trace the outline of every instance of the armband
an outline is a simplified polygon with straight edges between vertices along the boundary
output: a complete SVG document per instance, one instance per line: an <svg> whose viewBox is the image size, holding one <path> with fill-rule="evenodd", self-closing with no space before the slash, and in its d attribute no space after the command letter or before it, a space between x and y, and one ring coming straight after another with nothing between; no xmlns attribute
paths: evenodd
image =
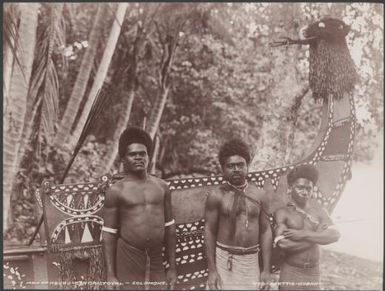
<svg viewBox="0 0 385 291"><path fill-rule="evenodd" d="M285 238L285 236L284 235L280 235L276 237L275 236L274 242L275 247L279 241Z"/></svg>
<svg viewBox="0 0 385 291"><path fill-rule="evenodd" d="M118 231L119 230L115 229L109 227L103 226L102 229L102 231L107 232L113 234L117 234Z"/></svg>
<svg viewBox="0 0 385 291"><path fill-rule="evenodd" d="M165 227L171 226L171 225L175 224L175 219L172 219L172 220L165 223Z"/></svg>

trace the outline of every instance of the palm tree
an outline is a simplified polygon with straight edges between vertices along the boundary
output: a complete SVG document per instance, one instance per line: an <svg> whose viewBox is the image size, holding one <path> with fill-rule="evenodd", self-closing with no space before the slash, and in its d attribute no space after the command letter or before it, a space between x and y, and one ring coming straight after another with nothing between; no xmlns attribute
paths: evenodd
<svg viewBox="0 0 385 291"><path fill-rule="evenodd" d="M81 101L86 90L91 71L92 69L97 47L99 43L101 33L104 23L104 18L105 4L98 4L97 12L95 18L94 24L91 31L88 42L89 44L87 49L82 59L81 65L78 73L77 78L63 116L61 120L53 142L54 146L62 147L69 136L78 112Z"/></svg>
<svg viewBox="0 0 385 291"><path fill-rule="evenodd" d="M89 93L81 115L78 121L74 131L71 137L70 142L71 148L77 142L79 138L86 121L86 119L91 108L93 102L98 90L102 88L112 57L114 53L117 42L121 31L121 27L125 16L128 5L128 3L119 3L116 12L113 23L107 43L96 75L91 89Z"/></svg>
<svg viewBox="0 0 385 291"><path fill-rule="evenodd" d="M12 107L10 104L5 110L4 122L3 149L3 168L4 172L3 177L3 201L4 205L3 222L3 231L7 230L7 222L9 211L11 192L14 177L17 170L17 164L19 160L18 154L20 146L24 124L26 117L26 108L29 85L29 79L31 75L32 67L34 56L36 40L36 32L38 21L38 10L41 4L35 3L19 3L20 15L20 22L18 30L21 51L18 51L21 67L15 66L12 73L9 90L9 95L5 97L12 102Z"/></svg>
<svg viewBox="0 0 385 291"><path fill-rule="evenodd" d="M39 122L42 134L49 145L52 144L52 140L54 132L54 127L57 120L59 93L59 84L56 65L53 58L54 51L65 46L65 35L63 17L62 18L63 3L50 4L45 4L48 14L48 21L43 26L44 28L41 35L38 38L38 50L34 61L35 69L32 73L30 88L27 103L27 112L30 122L25 123L22 138L22 143L19 152L20 159L22 159L26 149L24 144L29 143L35 118L39 112L40 118ZM62 57L62 63L65 63L65 59Z"/></svg>

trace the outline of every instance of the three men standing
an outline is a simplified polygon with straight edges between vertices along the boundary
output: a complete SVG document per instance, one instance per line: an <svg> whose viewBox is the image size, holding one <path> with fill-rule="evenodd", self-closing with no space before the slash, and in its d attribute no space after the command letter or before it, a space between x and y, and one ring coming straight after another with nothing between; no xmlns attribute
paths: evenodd
<svg viewBox="0 0 385 291"><path fill-rule="evenodd" d="M124 171L122 178L107 190L103 214L104 223L103 232L103 248L105 255L107 274L107 281L111 284L121 285L122 289L144 289L146 266L148 258L150 265L150 280L149 284L151 288L167 289L167 283L171 289L176 282L175 251L176 242L175 233L175 221L172 213L170 192L166 183L160 179L150 175L147 172L149 160L152 154L153 147L151 137L144 131L135 127L129 127L121 134L119 142L119 154L123 163ZM166 245L170 267L166 276L163 264L162 249Z"/></svg>
<svg viewBox="0 0 385 291"><path fill-rule="evenodd" d="M265 192L259 189L253 184L248 184L246 179L251 156L247 145L239 139L233 139L224 144L221 148L219 154L219 159L226 183L214 189L208 193L205 212L205 240L209 274L207 286L211 289L248 289L257 290L261 282L265 282L270 279L272 236L270 225L267 217L263 211L266 201ZM261 273L259 264L259 252L262 252L263 269Z"/></svg>
<svg viewBox="0 0 385 291"><path fill-rule="evenodd" d="M177 280L175 260L175 250L176 246L175 227L171 205L171 194L165 182L153 176L148 175L147 170L153 147L151 137L144 131L136 127L126 128L119 139L119 152L124 168L122 178L107 190L104 210L103 245L107 271L107 281L111 284L119 284L125 289L144 289L146 266L148 258L150 263L150 287L162 289L173 288ZM208 289L241 290L256 290L264 287L271 279L272 232L266 212L269 208L267 193L255 185L247 183L248 168L251 160L250 152L246 144L237 138L224 143L220 150L219 157L225 183L213 189L208 193L205 209L205 241L209 275L208 280ZM290 200L288 204L275 212L276 227L274 242L284 251L285 256L280 275L280 290L290 290L319 289L319 245L332 243L338 240L339 234L325 210L315 201L309 199L318 177L318 172L313 166L305 165L294 168L287 176ZM163 265L162 248L166 246L170 268L166 275ZM259 252L262 258L262 269L259 265Z"/></svg>

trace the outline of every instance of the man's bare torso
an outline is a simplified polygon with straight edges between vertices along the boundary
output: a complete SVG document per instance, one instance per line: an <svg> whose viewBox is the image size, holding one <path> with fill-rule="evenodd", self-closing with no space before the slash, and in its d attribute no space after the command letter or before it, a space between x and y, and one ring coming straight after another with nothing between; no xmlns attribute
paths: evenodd
<svg viewBox="0 0 385 291"><path fill-rule="evenodd" d="M128 243L138 248L143 249L163 245L164 235L164 225L165 221L164 214L164 208L165 184L157 178L149 175L148 178L144 181L125 178L113 185L118 195L118 212L120 225L119 226L120 236Z"/></svg>
<svg viewBox="0 0 385 291"><path fill-rule="evenodd" d="M219 222L218 227L217 240L225 245L247 247L253 246L259 243L259 217L261 210L261 205L264 191L259 189L254 185L250 184L245 190L245 195L253 199L244 198L239 200L239 207L236 216L235 234L231 232L231 217L230 217L235 195L235 190L228 185L222 185L215 190L217 195L221 196L221 200L219 214Z"/></svg>
<svg viewBox="0 0 385 291"><path fill-rule="evenodd" d="M304 230L318 231L320 225L313 223L307 218L304 217L304 215L297 211L294 206L284 206L285 216L285 224L288 229ZM285 260L287 263L300 264L308 263L313 264L319 261L320 255L319 244L314 244L313 246L307 249L299 251L293 251L285 250ZM315 219L319 220L319 211L317 205L314 203L308 203L311 205L304 210Z"/></svg>

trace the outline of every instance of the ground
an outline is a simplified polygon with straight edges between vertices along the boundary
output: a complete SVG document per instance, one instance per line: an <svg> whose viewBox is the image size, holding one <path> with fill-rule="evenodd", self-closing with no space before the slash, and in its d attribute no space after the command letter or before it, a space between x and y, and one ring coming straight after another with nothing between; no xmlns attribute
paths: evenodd
<svg viewBox="0 0 385 291"><path fill-rule="evenodd" d="M325 290L383 290L383 264L381 263L346 254L327 250L323 250L321 267L322 277L322 282Z"/></svg>
<svg viewBox="0 0 385 291"><path fill-rule="evenodd" d="M383 267L382 263L351 255L329 250L323 249L322 254L320 268L321 266L321 290L383 290Z"/></svg>
<svg viewBox="0 0 385 291"><path fill-rule="evenodd" d="M323 290L383 290L382 282L383 270L382 263L369 260L350 255L345 254L328 250L324 250L323 252L321 265ZM22 270L20 270L21 276L18 280L15 274L18 274L16 269L16 273L11 271L8 263L5 263L4 268L4 281L5 285L12 289L12 281L17 285L14 287L22 287L26 283L22 283L24 275ZM16 263L11 266L17 267Z"/></svg>

